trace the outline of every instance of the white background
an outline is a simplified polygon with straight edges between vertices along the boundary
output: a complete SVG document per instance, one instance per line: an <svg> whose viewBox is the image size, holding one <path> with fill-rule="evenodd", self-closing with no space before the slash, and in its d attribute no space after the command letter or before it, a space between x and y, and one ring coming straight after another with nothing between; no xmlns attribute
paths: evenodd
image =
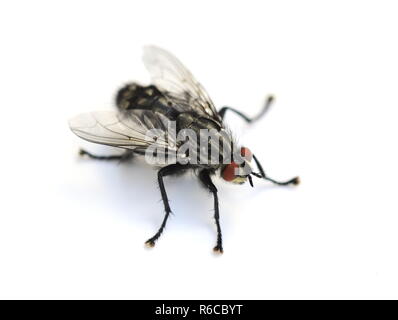
<svg viewBox="0 0 398 320"><path fill-rule="evenodd" d="M132 298L139 299L208 298L272 298L398 298L397 135L398 82L397 9L393 1L199 1L7 1L0 4L0 80L1 184L0 219L0 298ZM165 179L174 214L157 246L153 250L144 249L144 241L156 231L164 217L155 172L140 162L124 164L102 163L78 158L77 151L84 143L69 131L67 120L78 113L113 107L113 97L118 87L131 80L149 81L141 61L141 46L155 43L175 53L205 86L218 106L231 105L251 115L257 114L267 93L276 94L276 104L262 121L250 127L231 113L226 120L242 142L256 153L270 176L282 180L299 174L303 182L298 188L280 188L255 179L255 187L227 185L218 178L214 181L219 189L225 254L219 257L212 253L216 235L212 215L213 200L191 175ZM89 145L90 150L106 154L108 149Z"/></svg>

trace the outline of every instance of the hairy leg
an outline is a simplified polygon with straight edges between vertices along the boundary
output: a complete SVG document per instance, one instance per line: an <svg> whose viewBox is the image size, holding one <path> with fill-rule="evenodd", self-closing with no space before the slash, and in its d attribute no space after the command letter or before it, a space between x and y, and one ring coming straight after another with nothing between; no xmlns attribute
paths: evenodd
<svg viewBox="0 0 398 320"><path fill-rule="evenodd" d="M260 178L262 178L271 182L275 184L283 186L288 185L298 185L300 182L299 176L291 179L287 181L282 181L282 182L272 179L267 176L266 175L263 169L261 164L254 154L253 153L253 158L260 172L260 174L252 173L254 175Z"/></svg>
<svg viewBox="0 0 398 320"><path fill-rule="evenodd" d="M217 189L213 183L210 176L210 172L207 170L202 170L199 174L199 178L200 180L207 189L213 194L214 200L214 217L217 229L217 240L216 245L213 250L218 253L223 253L222 240L222 235L219 218L219 205L218 198Z"/></svg>
<svg viewBox="0 0 398 320"><path fill-rule="evenodd" d="M102 156L96 155L93 154L85 150L81 149L79 151L79 155L83 156L87 156L92 159L99 160L111 161L113 160L126 161L132 158L133 156L133 152L129 150L126 150L123 154L119 155Z"/></svg>
<svg viewBox="0 0 398 320"><path fill-rule="evenodd" d="M233 112L238 115L246 121L246 122L251 123L258 120L264 116L269 109L274 99L273 96L268 96L264 105L262 109L259 114L254 117L251 118L237 110L231 107L225 106L220 109L219 114L223 120L225 115L226 111L230 111Z"/></svg>
<svg viewBox="0 0 398 320"><path fill-rule="evenodd" d="M165 228L168 218L171 212L167 195L164 184L163 177L180 172L185 169L183 165L177 164L173 164L166 167L161 168L158 172L158 182L165 211L165 215L162 223L159 229L155 235L146 241L146 243L149 247L153 247Z"/></svg>

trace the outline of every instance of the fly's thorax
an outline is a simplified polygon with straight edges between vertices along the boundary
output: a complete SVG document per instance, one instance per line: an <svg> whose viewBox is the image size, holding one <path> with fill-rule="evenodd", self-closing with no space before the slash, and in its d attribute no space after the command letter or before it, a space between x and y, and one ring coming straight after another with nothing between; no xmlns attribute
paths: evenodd
<svg viewBox="0 0 398 320"><path fill-rule="evenodd" d="M177 128L180 130L189 128L198 132L203 129L211 130L213 129L219 131L222 129L220 124L213 119L201 116L193 112L181 112L177 117Z"/></svg>
<svg viewBox="0 0 398 320"><path fill-rule="evenodd" d="M233 140L230 132L221 127L218 123L211 119L199 116L196 113L180 113L177 118L177 140L179 143L179 154L184 155L185 159L189 159L190 164L210 167L214 169L220 168L223 164L227 162L229 163L232 156L232 150Z"/></svg>

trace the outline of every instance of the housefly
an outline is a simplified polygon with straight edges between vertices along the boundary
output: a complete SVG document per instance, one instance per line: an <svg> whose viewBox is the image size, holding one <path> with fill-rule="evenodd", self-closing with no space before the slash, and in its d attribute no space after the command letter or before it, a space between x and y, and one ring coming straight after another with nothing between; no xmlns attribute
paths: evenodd
<svg viewBox="0 0 398 320"><path fill-rule="evenodd" d="M238 145L223 120L227 111L234 113L248 123L256 121L262 117L269 108L273 100L272 96L268 97L260 113L252 118L231 107L226 106L217 111L210 97L201 85L178 59L168 52L155 46L144 47L143 61L151 76L152 85L141 85L137 83L129 83L118 91L116 97L116 111L100 111L79 115L70 121L70 128L77 136L91 142L121 148L125 150L123 155L98 156L81 149L80 154L94 159L105 160L125 160L137 155L144 156L148 162L158 168L157 177L165 212L162 223L156 234L146 241L147 246L153 247L165 228L171 210L164 183L164 177L194 170L202 185L214 196L214 217L217 230L217 238L214 252L223 253L221 228L219 218L219 210L218 191L212 180L212 176L218 174L226 181L240 185L248 181L253 187L253 177L264 179L279 185L296 185L300 182L298 177L282 182L274 180L266 175L257 157L246 147ZM258 169L252 169L252 161Z"/></svg>

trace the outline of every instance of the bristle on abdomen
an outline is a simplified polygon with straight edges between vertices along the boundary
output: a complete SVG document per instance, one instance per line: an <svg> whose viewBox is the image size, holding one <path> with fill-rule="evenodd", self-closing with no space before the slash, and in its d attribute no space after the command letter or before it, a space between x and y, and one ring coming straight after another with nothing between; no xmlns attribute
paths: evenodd
<svg viewBox="0 0 398 320"><path fill-rule="evenodd" d="M126 110L137 109L150 106L155 100L161 96L161 92L155 86L151 85L147 86L142 86L136 83L129 83L119 90L116 96L116 103L117 107L121 110Z"/></svg>

